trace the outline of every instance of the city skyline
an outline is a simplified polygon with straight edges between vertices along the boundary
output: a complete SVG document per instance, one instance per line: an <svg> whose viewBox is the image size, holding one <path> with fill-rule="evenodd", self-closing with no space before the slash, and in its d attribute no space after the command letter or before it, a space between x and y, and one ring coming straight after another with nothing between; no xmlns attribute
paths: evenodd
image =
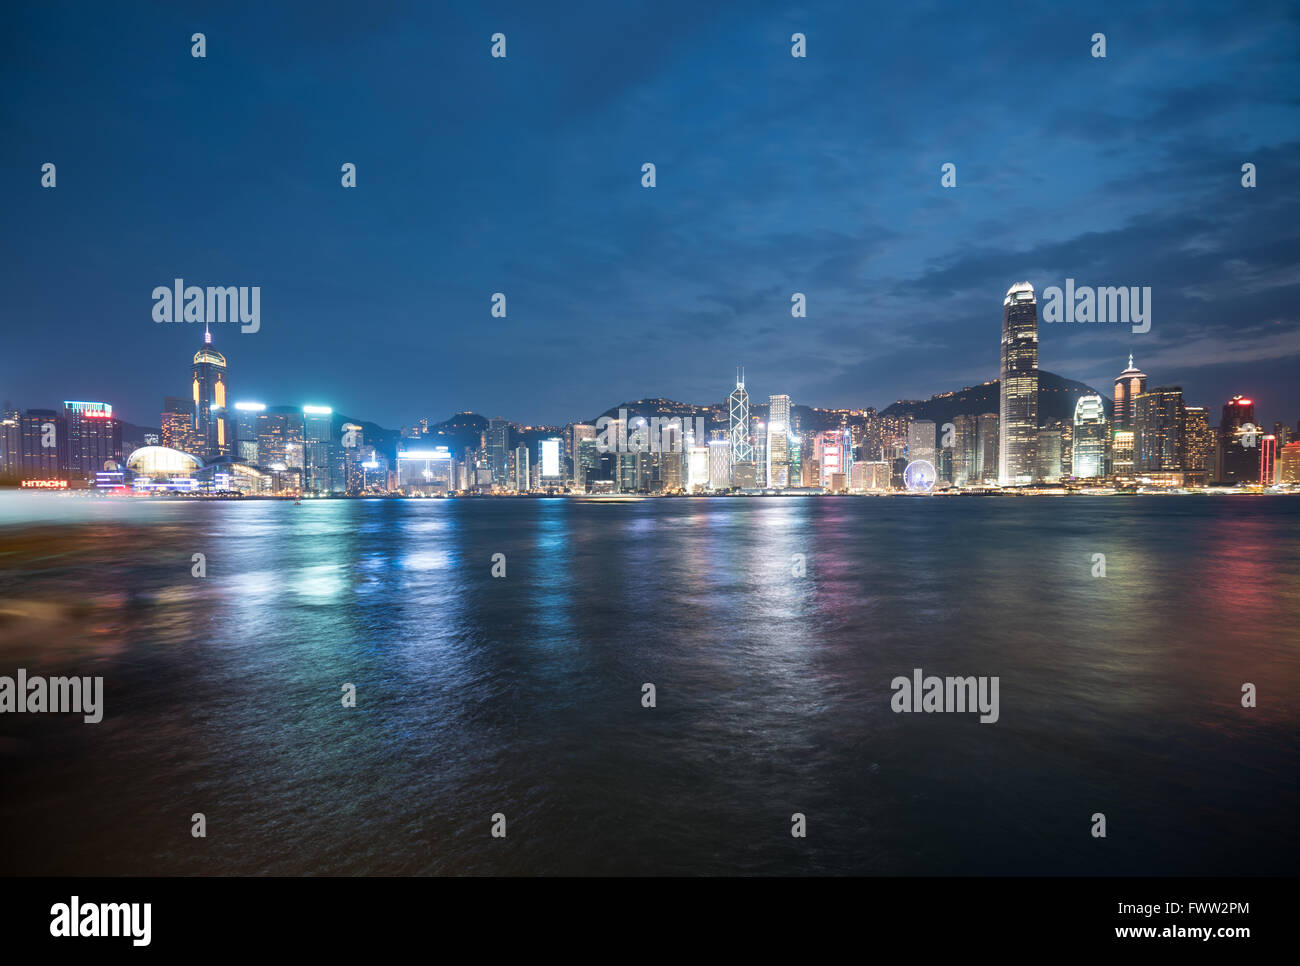
<svg viewBox="0 0 1300 966"><path fill-rule="evenodd" d="M190 364L191 397L164 396L159 430L126 425L109 401L63 401L63 412L32 407L0 411L0 476L34 488L56 479L112 491L343 495L560 492L661 494L719 492L875 492L1052 485L1071 480L1089 486L1197 488L1218 484L1274 485L1300 483L1300 450L1288 421L1275 421L1273 433L1256 420L1255 401L1237 393L1223 405L1221 423L1212 426L1208 406L1187 404L1181 384L1151 385L1131 353L1109 399L1094 387L1073 380L1073 402L1042 404L1041 377L1039 366L1039 294L1024 281L1011 284L1004 297L998 399L966 399L941 427L913 409L958 395L950 392L906 403L900 412L802 407L807 413L840 413L839 425L801 425L791 396L770 393L765 416L750 406L743 365L735 369L735 385L722 408L643 399L644 412L608 414L559 426L531 425L464 411L441 423L424 418L398 432L318 404L276 406L230 395L227 358L215 347L209 322ZM1045 311L1052 314L1059 292L1048 291ZM182 282L176 281L176 305L182 301Z"/></svg>
<svg viewBox="0 0 1300 966"><path fill-rule="evenodd" d="M556 422L504 416L497 413L466 408L454 408L441 418L435 413L412 416L397 424L386 424L367 413L345 413L349 418L362 419L392 431L415 429L421 425L448 422L457 416L471 414L481 416L493 423L504 423L520 427L559 428L588 421L618 405L640 401L661 400L701 408L716 407L721 402L724 406L739 392L744 395L743 411L748 412L751 405L743 373L745 365L736 364L736 384L730 394L725 393L716 399L700 402L700 395L690 398L672 398L660 395L643 394L632 396L623 396L606 406ZM207 373L211 371L209 352L221 361L224 376L225 354L216 343L209 327L205 325L191 367L192 377L202 383L203 401L196 419L205 428L201 434L206 440L208 432L216 433L215 424L209 429L207 408L217 390L209 386ZM227 411L231 411L240 404L279 410L323 407L323 401L333 398L334 393L325 389L310 396L311 402L283 400L257 388L241 390L237 381L230 393ZM895 399L883 404L872 403L843 406L822 405L818 402L801 402L797 405L828 412L850 412L883 411L893 405L923 403L943 396L1004 381L995 374L994 378L964 386L939 389L917 397ZM108 404L116 418L144 429L161 429L160 423L172 410L168 408L173 399L185 399L163 392L163 406L140 418L131 418L118 401ZM75 392L46 393L37 405L28 405L28 401L14 399L0 392L0 401L16 410L43 409L64 405ZM1035 291L1029 282L1013 283L1004 300L1004 338L1006 308L1014 293L1026 293L1031 314L1036 308ZM1114 379L1116 391L1113 401L1105 389L1065 373L1057 372L1056 375L1084 384L1105 398L1107 403L1120 406L1119 379ZM1035 316L1028 325L1039 336L1034 345L1032 372L1052 371L1036 365L1037 350L1042 344L1040 322ZM1138 371L1145 387L1146 374L1134 368L1134 354L1129 352L1128 368L1121 376ZM1277 422L1288 425L1293 421L1286 413L1271 420L1263 417L1261 426ZM223 377L219 389L222 399L226 399L226 383ZM332 412L344 413L339 406L324 406ZM1133 404L1133 394L1126 397L1129 405ZM1249 387L1237 384L1237 388L1250 391ZM211 443L205 443L203 450L213 448ZM789 393L773 394L788 399ZM1252 391L1257 402L1260 394ZM1233 397L1241 396L1241 392L1233 392ZM1037 393L1036 377L1032 382ZM118 395L103 398L122 398ZM243 343L235 342L237 348Z"/></svg>
<svg viewBox="0 0 1300 966"><path fill-rule="evenodd" d="M438 17L416 7L314 17L308 30L289 12L208 14L208 56L190 57L194 15L170 10L132 19L92 10L56 18L19 10L4 42L20 46L2 67L16 148L0 159L0 198L28 235L8 260L2 394L27 406L56 403L56 378L142 422L158 403L123 372L162 370L194 341L193 325L154 323L149 293L177 277L199 285L261 286L260 328L215 333L260 396L329 403L387 426L465 410L546 424L564 423L625 396L629 368L642 376L634 395L693 400L719 369L745 362L751 384L834 408L877 406L996 378L999 357L985 336L991 279L1151 287L1153 325L1141 335L1124 326L1048 325L1040 366L1104 388L1115 360L1135 352L1149 370L1176 371L1189 398L1230 398L1249 368L1252 394L1267 412L1300 411L1296 174L1296 23L1279 4L1246 19L1205 7L1172 22L1157 6L1018 12L1018 30L1035 40L1005 64L984 54L1000 35L980 10L959 11L942 38L914 11L883 23L852 7L761 15L724 5L706 19L690 6L657 5L653 30L625 11L449 12ZM301 65L336 62L348 72L335 97L299 100ZM209 118L209 126L175 139L153 135L158 112ZM441 66L424 84L412 61L432 47ZM508 27L510 57L491 59L486 38ZM1107 58L1088 55L1093 31L1109 31ZM790 57L792 33L808 36L808 57ZM58 164L57 188L40 186L44 163ZM340 186L342 164L356 164L357 188ZM641 187L643 163L657 164L657 187ZM506 318L491 314L496 292L509 296ZM1256 166L1257 187L1243 187L1241 166ZM1249 66L1252 88L1241 91L1233 78ZM794 294L806 296L806 315L791 316ZM860 98L861 90L889 89L890 99ZM940 182L947 163L955 165L955 186ZM54 353L51 335L80 352Z"/></svg>

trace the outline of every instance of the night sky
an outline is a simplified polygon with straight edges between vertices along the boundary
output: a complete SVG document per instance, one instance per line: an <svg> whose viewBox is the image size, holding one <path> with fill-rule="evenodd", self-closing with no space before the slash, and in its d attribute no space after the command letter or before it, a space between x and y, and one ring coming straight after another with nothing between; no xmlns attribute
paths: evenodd
<svg viewBox="0 0 1300 966"><path fill-rule="evenodd" d="M153 322L151 291L179 276L192 285L261 285L261 331L215 330L215 344L229 359L232 397L277 405L315 403L394 427L467 409L529 423L589 418L617 401L658 395L699 403L722 399L740 362L755 397L785 391L800 405L876 407L997 378L1002 296L1011 283L1151 286L1153 328L1138 336L1126 326L1040 325L1040 366L1107 391L1132 351L1153 385L1182 384L1188 403L1218 409L1233 392L1254 396L1260 421L1300 418L1300 160L1300 8L1293 3L1036 5L691 3L301 4L290 14L266 4L5 4L0 16L0 204L3 210L0 396L24 408L103 398L127 421L156 426L164 394L183 395L202 326ZM807 294L808 318L791 318L791 293ZM490 296L507 293L508 318L491 318ZM807 34L807 59L790 57L793 32ZM344 161L357 164L357 188L339 186ZM656 163L658 187L641 188L641 164ZM57 164L57 188L40 187L42 163ZM507 34L507 58L489 56L494 32ZM939 186L944 162L957 164L957 188ZM1242 163L1257 165L1258 188L1242 188ZM1107 35L1107 58L1090 56L1092 33ZM207 58L190 56L193 32L206 33Z"/></svg>

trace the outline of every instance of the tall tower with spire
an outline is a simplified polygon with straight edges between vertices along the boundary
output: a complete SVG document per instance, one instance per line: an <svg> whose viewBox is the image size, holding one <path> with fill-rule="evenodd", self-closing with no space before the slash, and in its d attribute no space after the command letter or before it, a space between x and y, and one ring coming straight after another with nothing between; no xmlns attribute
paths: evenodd
<svg viewBox="0 0 1300 966"><path fill-rule="evenodd" d="M1030 283L1022 282L1012 285L1004 299L1004 314L1002 330L999 429L999 484L1009 486L1033 483L1037 476L1038 397L1038 339L1035 291Z"/></svg>
<svg viewBox="0 0 1300 966"><path fill-rule="evenodd" d="M227 409L227 365L225 357L213 348L210 328L205 324L204 346L194 354L192 365L192 398L194 406L194 430L203 452L199 454L206 459L229 455L231 448Z"/></svg>
<svg viewBox="0 0 1300 966"><path fill-rule="evenodd" d="M1134 429L1137 397L1146 391L1147 377L1145 373L1135 367L1133 357L1130 352L1127 368L1114 381L1114 402L1113 423L1116 430L1126 431Z"/></svg>
<svg viewBox="0 0 1300 966"><path fill-rule="evenodd" d="M729 426L730 452L732 468L732 480L736 478L734 470L737 463L753 463L753 450L749 440L749 397L745 388L743 367L737 367L736 386L729 396Z"/></svg>

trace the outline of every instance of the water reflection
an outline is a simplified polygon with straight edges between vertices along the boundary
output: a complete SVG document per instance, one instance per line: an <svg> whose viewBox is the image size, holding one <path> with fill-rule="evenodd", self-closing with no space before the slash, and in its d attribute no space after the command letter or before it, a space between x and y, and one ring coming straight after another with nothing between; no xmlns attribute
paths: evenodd
<svg viewBox="0 0 1300 966"><path fill-rule="evenodd" d="M82 502L32 498L0 502L0 669L105 674L106 722L92 729L52 717L0 716L6 781L0 799L0 871L56 873L565 873L588 872L1143 873L1288 871L1297 859L1295 710L1283 697L1300 685L1294 615L1300 612L1300 501L1279 499L862 500L706 499L597 504L559 500L260 503ZM888 681L917 667L928 673L1001 676L1002 720L990 727L958 715L892 715ZM1100 852L1064 817L1093 811L1097 801L1124 814L1130 847ZM199 853L175 836L194 809L218 818L224 831ZM509 847L494 847L485 822L498 809L511 817ZM809 814L817 834L797 843L787 832L791 811ZM1242 682L1259 686L1260 707L1240 708ZM206 554L208 577L191 577L191 553ZM342 707L342 685L357 687L357 708ZM657 706L642 707L643 684L655 684ZM492 577L493 555L505 554L506 577ZM1106 577L1091 576L1096 553L1106 555Z"/></svg>

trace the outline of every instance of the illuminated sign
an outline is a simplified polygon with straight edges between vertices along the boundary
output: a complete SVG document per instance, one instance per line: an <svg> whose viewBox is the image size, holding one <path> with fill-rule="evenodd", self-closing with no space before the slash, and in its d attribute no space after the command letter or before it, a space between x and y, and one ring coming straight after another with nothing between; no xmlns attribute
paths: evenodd
<svg viewBox="0 0 1300 966"><path fill-rule="evenodd" d="M263 412L266 408L265 404L256 402L237 402L233 405L236 410L248 412Z"/></svg>
<svg viewBox="0 0 1300 966"><path fill-rule="evenodd" d="M311 415L328 415L332 413L332 409L329 407L310 405L303 405L303 413Z"/></svg>
<svg viewBox="0 0 1300 966"><path fill-rule="evenodd" d="M541 476L545 478L556 478L560 476L559 459L559 448L562 441L558 439L553 438L541 441Z"/></svg>
<svg viewBox="0 0 1300 966"><path fill-rule="evenodd" d="M108 419L113 417L110 411L98 410L88 410L80 412L83 418L97 418Z"/></svg>
<svg viewBox="0 0 1300 966"><path fill-rule="evenodd" d="M68 480L38 479L27 479L21 481L21 487L26 488L51 489L66 489L68 486Z"/></svg>
<svg viewBox="0 0 1300 966"><path fill-rule="evenodd" d="M112 412L112 405L104 402L80 401L72 401L64 400L64 407L84 415L111 416Z"/></svg>

